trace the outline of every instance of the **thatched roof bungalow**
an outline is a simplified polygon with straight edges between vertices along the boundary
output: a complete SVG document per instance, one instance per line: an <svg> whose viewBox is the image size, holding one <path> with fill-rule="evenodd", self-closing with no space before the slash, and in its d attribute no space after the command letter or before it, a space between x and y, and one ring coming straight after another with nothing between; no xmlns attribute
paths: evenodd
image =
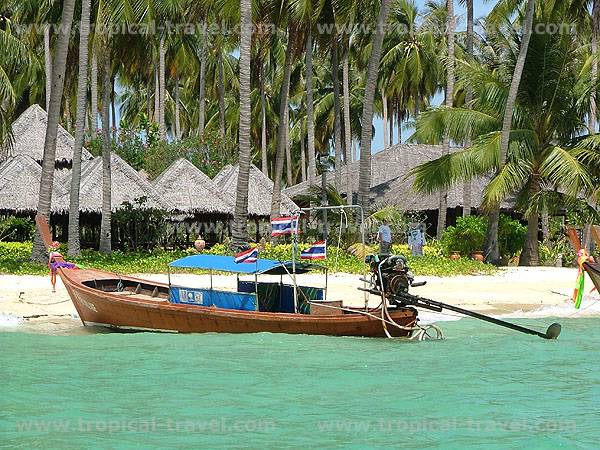
<svg viewBox="0 0 600 450"><path fill-rule="evenodd" d="M249 216L260 217L269 217L271 210L271 202L274 182L255 166L251 164L250 169L249 185L248 206L248 212ZM222 191L228 193L234 200L237 188L237 184L239 169L238 165L233 166L228 165L217 174L213 180ZM297 205L286 195L282 192L281 203L281 214L288 214L298 209Z"/></svg>
<svg viewBox="0 0 600 450"><path fill-rule="evenodd" d="M436 210L439 204L439 193L425 195L415 192L412 186L415 178L406 176L413 168L423 163L440 157L442 153L442 146L438 145L404 144L398 144L372 155L372 170L371 195L373 208L393 205L405 210L413 210L417 211ZM359 167L361 162L357 161L342 169L342 192L348 179L353 193L358 192ZM463 207L463 193L464 187L461 182L448 190L448 208ZM479 178L472 182L472 206L476 208L480 206L483 198L483 191L489 179ZM306 181L283 190L287 195L294 198L308 193L309 183ZM334 184L334 173L327 173L327 184ZM454 148L455 152L461 148ZM506 208L512 203L508 202ZM320 185L320 179L316 183Z"/></svg>
<svg viewBox="0 0 600 450"><path fill-rule="evenodd" d="M46 111L36 104L34 104L24 111L12 125L12 142L5 142L0 151L0 161L19 155L26 155L41 164L43 158L45 138L48 117ZM74 137L67 132L60 124L58 128L56 151L56 161L58 166L65 167L71 166L74 142ZM82 160L90 160L94 157L84 148L82 151Z"/></svg>
<svg viewBox="0 0 600 450"><path fill-rule="evenodd" d="M7 160L0 165L0 211L11 213L32 213L37 210L42 169L40 165L30 157L26 155L18 155ZM60 212L59 198L69 194L65 186L65 174L61 171L57 170L55 173L55 180L53 184L53 191L52 212Z"/></svg>
<svg viewBox="0 0 600 450"><path fill-rule="evenodd" d="M151 183L155 190L174 212L193 215L203 214L214 215L233 215L233 199L228 193L224 192L206 175L189 161L183 158L174 162L156 179Z"/></svg>
<svg viewBox="0 0 600 450"><path fill-rule="evenodd" d="M111 201L111 210L114 211L120 208L124 202L128 202L135 206L138 199L145 197L147 201L138 207L142 209L159 209L168 211L173 210L171 206L161 198L160 194L133 168L118 155L111 153L111 184L112 188ZM98 157L83 164L80 192L80 211L84 213L102 213L102 186L103 176L102 158ZM64 212L69 210L69 194L62 196L58 201L59 206ZM70 190L70 178L67 183L67 192Z"/></svg>

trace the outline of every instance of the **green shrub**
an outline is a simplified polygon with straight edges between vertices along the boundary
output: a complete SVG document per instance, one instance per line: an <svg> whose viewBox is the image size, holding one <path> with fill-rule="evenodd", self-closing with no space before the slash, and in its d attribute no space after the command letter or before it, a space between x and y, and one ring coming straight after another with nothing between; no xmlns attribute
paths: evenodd
<svg viewBox="0 0 600 450"><path fill-rule="evenodd" d="M469 256L475 251L479 251L483 250L488 223L487 217L481 216L470 216L466 217L459 217L455 226L448 227L444 233L440 242L441 249L446 256L454 251L458 251L464 256ZM521 249L525 240L527 227L523 225L517 220L501 213L499 223L499 246L500 254L505 257L511 257L517 254Z"/></svg>
<svg viewBox="0 0 600 450"><path fill-rule="evenodd" d="M32 249L32 242L0 242L0 260L24 261L29 259L31 255Z"/></svg>
<svg viewBox="0 0 600 450"><path fill-rule="evenodd" d="M455 226L448 227L443 234L440 244L445 254L448 255L454 251L458 251L464 256L469 256L475 251L481 251L484 244L488 222L486 217L480 216L469 216L465 217L459 217Z"/></svg>
<svg viewBox="0 0 600 450"><path fill-rule="evenodd" d="M123 274L166 273L169 262L191 254L197 254L195 248L177 251L147 251L129 252L115 251L108 255L92 250L83 250L79 257L70 259L81 268L93 268ZM440 250L433 246L428 246L423 257L408 257L410 267L417 276L431 275L442 276L464 275L479 273L491 273L496 269L492 266L465 259L454 261L439 255ZM46 274L48 270L45 264L37 264L29 262L32 247L30 243L0 243L0 273L21 274ZM367 268L363 260L350 254L345 249L332 246L328 248L328 259L319 263L326 266L330 272L342 272L356 274L364 273ZM290 260L292 255L292 244L273 245L269 243L261 254L262 258L281 260ZM217 244L205 253L229 256L233 254L224 244ZM408 255L407 246L394 246L394 252ZM309 243L299 244L299 251L308 248ZM62 245L60 251L66 255L66 247Z"/></svg>
<svg viewBox="0 0 600 450"><path fill-rule="evenodd" d="M5 240L9 240L13 242L23 242L32 240L35 230L35 226L32 220L28 218L21 218L10 216L0 222L0 241Z"/></svg>
<svg viewBox="0 0 600 450"><path fill-rule="evenodd" d="M500 254L505 257L510 257L514 256L521 251L526 238L527 226L521 224L519 220L513 219L508 216L501 214L499 222L499 246Z"/></svg>

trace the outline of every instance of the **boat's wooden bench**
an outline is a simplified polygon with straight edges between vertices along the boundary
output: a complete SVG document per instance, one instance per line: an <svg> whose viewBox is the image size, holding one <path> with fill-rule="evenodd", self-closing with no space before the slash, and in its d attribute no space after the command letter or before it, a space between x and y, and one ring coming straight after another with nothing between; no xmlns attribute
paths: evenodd
<svg viewBox="0 0 600 450"><path fill-rule="evenodd" d="M138 299L150 300L158 302L168 302L167 298L155 297L145 294L137 293L133 291L128 291L126 290L124 291L111 292L111 294L115 295L131 297Z"/></svg>

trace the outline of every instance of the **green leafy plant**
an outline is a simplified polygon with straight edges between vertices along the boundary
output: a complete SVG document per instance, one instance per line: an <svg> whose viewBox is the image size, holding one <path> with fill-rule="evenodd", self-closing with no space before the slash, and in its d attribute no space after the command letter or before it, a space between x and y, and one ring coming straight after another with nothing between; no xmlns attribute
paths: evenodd
<svg viewBox="0 0 600 450"><path fill-rule="evenodd" d="M147 200L147 197L140 197L132 204L128 202L124 202L121 206L113 215L113 219L120 232L120 238L125 246L130 250L136 251L141 248L148 250L152 249L157 246L165 235L166 225L165 219L167 214L163 211L152 209L144 209L143 207Z"/></svg>
<svg viewBox="0 0 600 450"><path fill-rule="evenodd" d="M448 227L439 242L445 256L457 250L464 256L470 256L473 252L482 250L484 245L488 221L487 217L481 216L469 216L467 217L459 217L455 226ZM503 214L501 214L499 224L499 241L500 253L505 257L511 257L517 254L521 249L523 245L528 228L517 220Z"/></svg>
<svg viewBox="0 0 600 450"><path fill-rule="evenodd" d="M166 273L168 263L178 258L197 253L195 249L172 251L157 250L124 252L118 250L108 255L87 249L82 251L80 256L72 260L81 268L94 268L124 274ZM491 274L498 269L493 266L466 259L455 261L435 255L428 255L429 250L435 253L436 249L426 250L424 257L407 257L413 273L419 276L431 275L438 276L447 276L477 274ZM38 275L47 273L47 265L28 262L32 247L32 243L10 243L0 242L0 273L17 274L31 274ZM328 259L322 262L329 270L354 274L363 274L366 268L364 260L336 247L329 247L328 252ZM292 255L292 244L273 245L268 243L260 257L279 260L290 260ZM226 244L218 244L207 250L208 254L232 255ZM311 244L306 243L298 245L300 250L307 248ZM395 252L403 248L394 248Z"/></svg>
<svg viewBox="0 0 600 450"><path fill-rule="evenodd" d="M7 241L20 242L32 240L35 230L35 226L32 220L28 218L22 218L10 216L0 221L0 241Z"/></svg>
<svg viewBox="0 0 600 450"><path fill-rule="evenodd" d="M482 216L469 216L465 217L459 217L455 226L448 227L445 231L440 241L440 244L446 255L456 251L460 252L464 256L469 256L475 251L482 251L485 239L487 224L487 219Z"/></svg>
<svg viewBox="0 0 600 450"><path fill-rule="evenodd" d="M502 214L501 213L499 221L499 230L498 234L500 255L510 258L514 256L520 252L525 241L527 230L527 226L523 225L517 219L513 219L506 215Z"/></svg>

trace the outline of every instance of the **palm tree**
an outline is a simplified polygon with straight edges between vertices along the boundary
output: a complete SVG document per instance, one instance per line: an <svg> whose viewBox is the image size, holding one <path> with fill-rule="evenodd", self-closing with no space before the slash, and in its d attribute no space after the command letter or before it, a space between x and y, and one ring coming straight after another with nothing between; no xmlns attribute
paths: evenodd
<svg viewBox="0 0 600 450"><path fill-rule="evenodd" d="M42 69L34 51L18 36L12 33L10 17L0 14L0 75L0 111L0 147L4 144L10 144L11 124L14 118L18 101L29 88L35 85L35 80L40 77Z"/></svg>
<svg viewBox="0 0 600 450"><path fill-rule="evenodd" d="M313 82L313 47L312 30L315 19L319 14L324 1L305 0L304 2L293 2L291 6L295 6L293 13L296 21L301 24L305 31L305 72L306 106L307 154L308 169L307 174L308 180L311 185L315 182L316 178L315 145L314 99Z"/></svg>
<svg viewBox="0 0 600 450"><path fill-rule="evenodd" d="M166 98L165 75L165 59L166 55L165 42L165 37L161 36L159 44L159 64L158 68L159 74L158 73L159 99L159 112L158 116L159 122L159 135L161 140L166 140L166 131L165 110Z"/></svg>
<svg viewBox="0 0 600 450"><path fill-rule="evenodd" d="M510 88L507 99L503 120L500 147L500 162L497 175L502 171L506 163L515 105L523 70L526 60L532 30L535 5L535 0L527 0L526 14L522 29L522 34L517 61L514 67ZM489 221L484 248L484 253L486 262L497 263L500 258L498 242L498 228L500 211L499 204L491 208L489 215ZM524 250L524 258L533 262L537 262L539 255L535 254L535 248L530 246ZM538 224L535 217L532 217L528 226L528 234L531 236L535 233L537 237Z"/></svg>
<svg viewBox="0 0 600 450"><path fill-rule="evenodd" d="M294 44L295 34L294 30L291 26L288 30L287 45L283 70L283 78L281 86L279 116L279 126L277 132L277 147L275 161L275 168L273 176L274 185L271 206L271 218L275 218L279 216L280 212L281 198L281 185L285 152L287 130L285 125L286 123L285 119L289 106L289 92L294 52Z"/></svg>
<svg viewBox="0 0 600 450"><path fill-rule="evenodd" d="M250 124L251 116L250 91L251 90L250 75L252 29L252 0L240 0L241 24L240 51L240 61L239 65L240 75L240 102L239 125L239 172L237 184L234 220L232 231L233 245L240 249L247 241L248 188L251 153L250 134L251 128Z"/></svg>
<svg viewBox="0 0 600 450"><path fill-rule="evenodd" d="M64 83L70 34L75 6L75 0L64 0L62 6L61 25L56 44L52 77L52 83L50 103L48 111L48 119L44 147L44 153L37 213L48 219L50 215L54 177L56 153L56 146L60 112ZM43 261L46 256L46 251L38 229L32 252L32 261Z"/></svg>
<svg viewBox="0 0 600 450"><path fill-rule="evenodd" d="M79 225L79 197L81 177L81 156L84 134L87 103L87 89L88 85L87 81L88 71L88 43L90 27L90 18L91 0L82 0L82 7L80 25L79 31L80 35L79 50L79 67L76 120L74 142L72 166L68 233L69 251L69 255L75 256L80 253Z"/></svg>
<svg viewBox="0 0 600 450"><path fill-rule="evenodd" d="M446 38L447 44L446 67L446 81L445 104L447 108L452 108L454 99L455 67L455 55L454 51L455 45L454 37L455 31L454 0L447 0L447 19ZM448 191L443 189L440 194L438 213L437 234L437 238L441 239L443 233L446 227ZM446 135L443 141L442 156L448 155L450 151L450 137Z"/></svg>
<svg viewBox="0 0 600 450"><path fill-rule="evenodd" d="M502 74L511 71L518 60L507 65L499 60L499 68L494 70L471 61L462 64L460 79L461 86L471 83L475 92L472 108L439 108L423 113L417 121L415 139L422 142L439 142L446 134L454 141L472 139L472 146L417 167L413 171L416 190L430 193L463 180L468 180L491 173L496 173L484 192L483 208L496 207L508 196L516 192L517 204L527 216L528 232L520 261L521 265L538 265L538 217L544 206L545 191L560 190L573 197L592 190L592 182L582 154L588 155L572 143L587 129L583 120L587 111L587 105L578 99L588 98L591 87L580 74L585 62L570 36L553 36L545 34L536 36L530 40L530 54L520 74L523 80L516 95L517 100L513 106L514 128L511 123L507 159L502 159L501 148L504 110L513 85L504 79ZM543 23L560 23L560 18L541 14L538 20Z"/></svg>
<svg viewBox="0 0 600 450"><path fill-rule="evenodd" d="M359 203L365 210L369 208L370 203L371 165L371 150L373 106L378 75L382 45L385 32L384 28L387 22L390 0L382 0L380 9L373 38L373 42L367 70L367 77L363 102L361 143L360 152L359 187Z"/></svg>
<svg viewBox="0 0 600 450"><path fill-rule="evenodd" d="M46 85L46 111L50 110L49 109L51 91L52 79L52 58L50 40L51 39L50 32L50 25L45 23L44 30L44 59L45 63Z"/></svg>
<svg viewBox="0 0 600 450"><path fill-rule="evenodd" d="M331 50L332 56L332 73L334 105L334 134L335 156L335 183L336 189L341 190L342 150L341 115L340 96L339 66L338 49L338 36L334 33L332 36Z"/></svg>
<svg viewBox="0 0 600 450"><path fill-rule="evenodd" d="M102 212L99 251L107 254L112 252L112 235L111 228L112 206L112 184L111 161L111 148L112 150L110 127L110 100L112 91L111 74L111 50L110 45L107 41L104 45L102 75L103 75L102 92L102 165L103 169L102 184Z"/></svg>
<svg viewBox="0 0 600 450"><path fill-rule="evenodd" d="M199 105L199 111L198 116L199 120L198 131L199 136L204 137L205 119L205 110L206 102L205 97L206 93L206 76L207 46L207 32L202 31L199 55L200 60L199 83L198 99Z"/></svg>
<svg viewBox="0 0 600 450"><path fill-rule="evenodd" d="M474 19L473 0L466 0L467 19L466 38L466 45L467 57L471 59L474 57L473 49L474 29ZM463 217L467 217L471 214L472 192L471 182L466 181L463 187ZM473 98L473 90L471 86L467 84L465 95L465 104L467 108L469 108ZM470 141L466 139L465 144L466 148L470 146Z"/></svg>
<svg viewBox="0 0 600 450"><path fill-rule="evenodd" d="M591 51L592 56L591 79L593 85L597 84L598 76L598 37L600 33L600 0L593 0L592 13ZM589 123L588 127L591 133L596 132L597 112L597 103L596 105L597 92L595 88L591 91L590 102Z"/></svg>
<svg viewBox="0 0 600 450"><path fill-rule="evenodd" d="M98 128L98 75L97 52L94 45L92 47L91 67L90 82L91 97L90 102L90 111L91 115L90 120L90 130L94 133Z"/></svg>

